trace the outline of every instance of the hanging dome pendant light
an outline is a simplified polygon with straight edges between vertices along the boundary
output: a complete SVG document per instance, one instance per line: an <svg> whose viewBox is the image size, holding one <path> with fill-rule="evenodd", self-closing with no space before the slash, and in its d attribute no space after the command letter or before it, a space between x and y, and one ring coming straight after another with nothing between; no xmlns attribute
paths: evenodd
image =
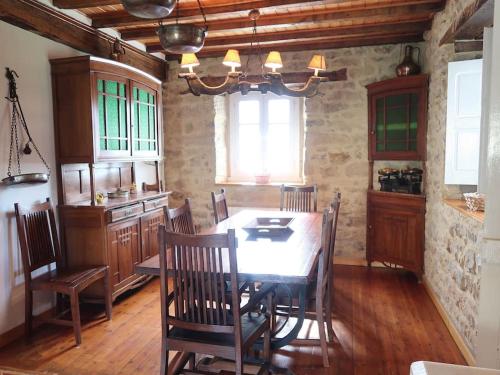
<svg viewBox="0 0 500 375"><path fill-rule="evenodd" d="M175 7L177 0L121 0L122 4L127 12L134 16L139 18L152 19L158 19L165 18L170 15Z"/></svg>
<svg viewBox="0 0 500 375"><path fill-rule="evenodd" d="M160 26L157 32L162 46L168 53L175 54L197 53L201 50L204 44L208 29L206 18L200 0L197 0L201 15L203 17L205 26L198 26L194 24L185 23L181 24L178 23L179 17L179 7L177 4L177 15L175 24L165 25L160 25Z"/></svg>

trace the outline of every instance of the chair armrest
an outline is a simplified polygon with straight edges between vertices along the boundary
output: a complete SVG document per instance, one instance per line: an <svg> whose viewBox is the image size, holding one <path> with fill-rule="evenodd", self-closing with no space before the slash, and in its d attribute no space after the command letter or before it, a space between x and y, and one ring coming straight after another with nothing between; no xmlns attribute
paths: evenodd
<svg viewBox="0 0 500 375"><path fill-rule="evenodd" d="M277 284L263 284L259 290L253 294L246 304L240 309L240 314L242 315L252 311L258 304L262 299L266 298L268 294L274 291L277 286Z"/></svg>

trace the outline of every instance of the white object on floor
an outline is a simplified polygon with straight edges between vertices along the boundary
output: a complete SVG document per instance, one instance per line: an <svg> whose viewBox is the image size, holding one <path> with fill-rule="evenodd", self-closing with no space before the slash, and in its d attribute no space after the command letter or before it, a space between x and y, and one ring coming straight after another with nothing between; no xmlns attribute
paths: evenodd
<svg viewBox="0 0 500 375"><path fill-rule="evenodd" d="M433 362L422 361L418 361L411 364L410 371L410 375L500 375L500 370L472 367L441 363Z"/></svg>

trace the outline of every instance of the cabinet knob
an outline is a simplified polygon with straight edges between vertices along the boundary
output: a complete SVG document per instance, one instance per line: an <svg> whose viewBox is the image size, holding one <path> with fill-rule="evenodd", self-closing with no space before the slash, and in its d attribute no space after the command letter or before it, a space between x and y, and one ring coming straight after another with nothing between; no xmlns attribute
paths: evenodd
<svg viewBox="0 0 500 375"><path fill-rule="evenodd" d="M372 230L373 228L372 224L371 226L370 224L368 227L369 230Z"/></svg>

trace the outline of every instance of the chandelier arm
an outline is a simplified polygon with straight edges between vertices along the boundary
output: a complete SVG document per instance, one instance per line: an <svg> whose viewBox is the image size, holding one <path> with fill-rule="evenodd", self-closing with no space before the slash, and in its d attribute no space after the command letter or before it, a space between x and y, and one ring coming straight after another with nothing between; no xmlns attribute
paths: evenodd
<svg viewBox="0 0 500 375"><path fill-rule="evenodd" d="M304 97L309 98L315 96L317 92L320 82L322 81L320 77L313 76L309 78L306 84L301 88L296 90L288 87L283 83L281 76L277 77L270 76L270 83L263 83L259 84L259 91L265 92L270 91L278 95L284 95L294 97Z"/></svg>
<svg viewBox="0 0 500 375"><path fill-rule="evenodd" d="M217 86L209 86L204 83L196 74L188 73L183 73L179 74L179 78L184 78L187 82L190 89L193 94L197 96L204 94L209 95L218 95L226 93L232 93L237 91L239 74L227 74L225 81L221 85Z"/></svg>

